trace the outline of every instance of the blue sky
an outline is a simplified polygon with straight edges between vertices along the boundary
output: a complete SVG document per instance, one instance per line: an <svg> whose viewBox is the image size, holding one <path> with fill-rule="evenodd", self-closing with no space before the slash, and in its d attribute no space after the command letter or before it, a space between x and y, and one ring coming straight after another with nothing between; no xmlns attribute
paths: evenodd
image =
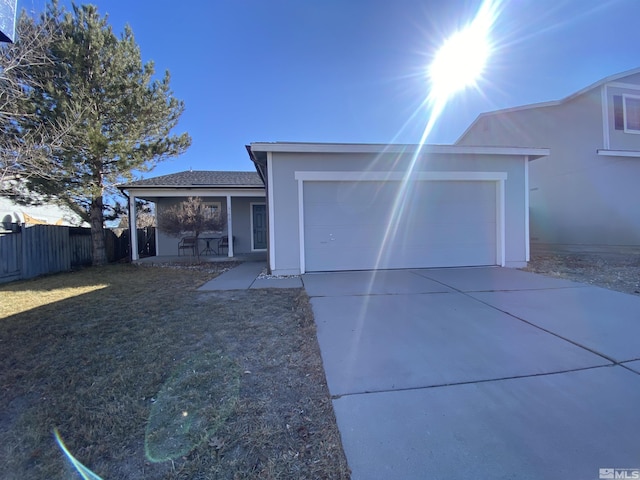
<svg viewBox="0 0 640 480"><path fill-rule="evenodd" d="M158 72L171 71L174 94L185 102L186 110L176 131L190 133L194 143L185 155L162 163L145 177L191 169L222 170L252 170L244 145L257 141L416 143L420 139L428 113L422 105L429 89L424 71L443 40L472 19L481 4L479 0L238 0L94 0L101 14L107 14L116 34L121 33L126 22L131 26L145 61L154 60ZM452 143L481 112L525 104L560 99L607 76L640 66L640 0L504 0L491 37L496 48L476 88L468 89L451 99L427 143ZM18 8L41 12L44 0L18 0Z"/></svg>

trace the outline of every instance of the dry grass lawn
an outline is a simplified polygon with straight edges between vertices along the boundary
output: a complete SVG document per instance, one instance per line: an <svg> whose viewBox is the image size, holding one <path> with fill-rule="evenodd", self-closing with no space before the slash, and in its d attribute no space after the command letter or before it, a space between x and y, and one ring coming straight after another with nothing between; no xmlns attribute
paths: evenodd
<svg viewBox="0 0 640 480"><path fill-rule="evenodd" d="M10 479L47 479L78 478L53 439L55 428L74 457L104 479L229 479L252 478L275 479L343 479L349 477L320 358L310 306L303 290L253 290L225 292L196 292L196 288L216 275L210 271L118 265L89 269L0 286L0 477Z"/></svg>

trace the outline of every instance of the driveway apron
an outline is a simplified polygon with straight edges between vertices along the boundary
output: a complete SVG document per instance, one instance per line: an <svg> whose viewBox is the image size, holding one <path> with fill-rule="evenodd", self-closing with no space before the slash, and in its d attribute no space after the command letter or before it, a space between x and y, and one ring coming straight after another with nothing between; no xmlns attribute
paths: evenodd
<svg viewBox="0 0 640 480"><path fill-rule="evenodd" d="M302 281L311 299L329 389L353 479L464 478L600 478L600 469L640 469L640 298L594 287L506 268L466 268L305 274Z"/></svg>

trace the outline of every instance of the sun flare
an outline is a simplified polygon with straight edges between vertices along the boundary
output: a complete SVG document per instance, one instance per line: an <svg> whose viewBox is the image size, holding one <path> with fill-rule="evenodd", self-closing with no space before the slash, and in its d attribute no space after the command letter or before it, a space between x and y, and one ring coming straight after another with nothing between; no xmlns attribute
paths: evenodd
<svg viewBox="0 0 640 480"><path fill-rule="evenodd" d="M465 28L456 32L447 39L437 53L428 70L428 75L431 85L430 100L435 103L444 102L455 93L470 86L474 86L481 76L492 49L490 38L491 31L495 17L495 7L491 0L485 0L473 21Z"/></svg>
<svg viewBox="0 0 640 480"><path fill-rule="evenodd" d="M486 63L492 52L491 32L497 15L497 6L500 0L484 0L477 14L467 27L456 32L446 40L427 69L427 74L430 85L430 92L425 103L429 108L428 120L419 143L424 144L450 98L457 92L471 86L476 86L484 71Z"/></svg>

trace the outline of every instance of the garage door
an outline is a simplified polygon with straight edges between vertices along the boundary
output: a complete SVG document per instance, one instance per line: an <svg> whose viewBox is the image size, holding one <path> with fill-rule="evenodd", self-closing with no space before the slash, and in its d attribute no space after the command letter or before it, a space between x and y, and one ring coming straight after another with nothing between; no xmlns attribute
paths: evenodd
<svg viewBox="0 0 640 480"><path fill-rule="evenodd" d="M303 186L303 253L306 272L323 271L496 265L497 261L497 208L496 181L420 181L405 189L400 181L306 181Z"/></svg>

